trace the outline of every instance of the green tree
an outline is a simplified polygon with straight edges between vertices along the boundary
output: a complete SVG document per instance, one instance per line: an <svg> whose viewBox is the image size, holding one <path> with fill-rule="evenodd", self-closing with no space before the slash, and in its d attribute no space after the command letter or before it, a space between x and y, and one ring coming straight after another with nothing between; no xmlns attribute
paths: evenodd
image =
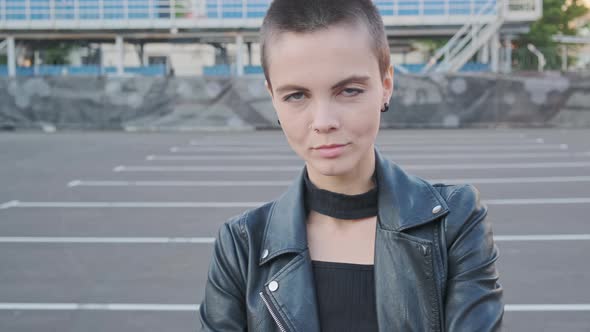
<svg viewBox="0 0 590 332"><path fill-rule="evenodd" d="M7 63L7 56L5 55L1 55L0 53L0 65L6 65Z"/></svg>
<svg viewBox="0 0 590 332"><path fill-rule="evenodd" d="M44 50L43 55L43 63L49 65L65 65L69 64L68 56L73 48L73 45L64 43L60 43L55 45Z"/></svg>
<svg viewBox="0 0 590 332"><path fill-rule="evenodd" d="M570 22L575 19L586 14L590 10L585 5L583 0L543 0L543 17L532 24L529 32L516 41L517 49L515 53L514 59L521 60L517 66L521 69L532 69L537 68L537 59L530 52L527 48L527 44L531 43L537 47L544 55L547 61L546 69L559 69L561 65L561 57L559 48L556 42L552 40L552 36L560 34L567 35L574 35L578 32L571 26Z"/></svg>

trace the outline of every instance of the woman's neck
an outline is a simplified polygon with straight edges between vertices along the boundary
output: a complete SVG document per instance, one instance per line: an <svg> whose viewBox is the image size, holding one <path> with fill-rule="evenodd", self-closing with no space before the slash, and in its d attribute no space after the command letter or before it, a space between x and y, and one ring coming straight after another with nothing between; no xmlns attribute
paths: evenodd
<svg viewBox="0 0 590 332"><path fill-rule="evenodd" d="M327 176L320 173L311 167L307 167L307 171L310 179L316 187L329 191L349 195L356 195L364 193L375 187L372 177L375 170L375 154L374 149L370 149L370 150L366 157L362 159L358 166L349 173L335 176Z"/></svg>

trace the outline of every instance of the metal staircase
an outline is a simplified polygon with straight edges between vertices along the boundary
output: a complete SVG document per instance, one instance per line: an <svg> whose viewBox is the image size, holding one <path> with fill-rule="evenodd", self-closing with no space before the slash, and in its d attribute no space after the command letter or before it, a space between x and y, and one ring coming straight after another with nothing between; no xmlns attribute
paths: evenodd
<svg viewBox="0 0 590 332"><path fill-rule="evenodd" d="M433 55L421 72L422 74L426 74L434 72L457 72L485 45L494 40L505 21L504 14L504 0L489 0L485 5L480 8L476 15L472 16L470 20L441 48ZM495 12L494 20L487 21L482 18L488 17L491 11Z"/></svg>

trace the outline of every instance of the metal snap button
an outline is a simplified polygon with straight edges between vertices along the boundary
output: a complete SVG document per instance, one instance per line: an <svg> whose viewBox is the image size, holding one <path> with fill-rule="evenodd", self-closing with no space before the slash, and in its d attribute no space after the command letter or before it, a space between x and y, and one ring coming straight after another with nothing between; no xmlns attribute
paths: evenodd
<svg viewBox="0 0 590 332"><path fill-rule="evenodd" d="M435 214L439 213L442 209L442 206L440 205L435 206L432 210L432 213Z"/></svg>
<svg viewBox="0 0 590 332"><path fill-rule="evenodd" d="M263 260L265 258L269 255L269 253L268 249L264 249L262 255Z"/></svg>
<svg viewBox="0 0 590 332"><path fill-rule="evenodd" d="M269 290L272 292L276 291L278 288L279 287L278 282L274 281L271 281L268 286Z"/></svg>

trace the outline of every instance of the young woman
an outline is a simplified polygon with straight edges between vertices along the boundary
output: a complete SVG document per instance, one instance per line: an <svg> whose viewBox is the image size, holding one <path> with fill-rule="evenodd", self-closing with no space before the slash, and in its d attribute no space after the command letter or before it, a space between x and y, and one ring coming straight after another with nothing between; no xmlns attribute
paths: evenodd
<svg viewBox="0 0 590 332"><path fill-rule="evenodd" d="M479 202L479 194L473 186L432 185L406 172L382 156L375 147L381 112L387 111L393 88L393 71L382 20L371 0L274 0L261 28L262 60L267 86L283 130L291 147L305 162L305 167L285 193L274 201L229 220L219 230L210 266L204 299L200 306L199 315L203 331L297 331L301 332L360 331L494 331L500 328L503 313L502 292L495 266L498 255L484 206Z"/></svg>

